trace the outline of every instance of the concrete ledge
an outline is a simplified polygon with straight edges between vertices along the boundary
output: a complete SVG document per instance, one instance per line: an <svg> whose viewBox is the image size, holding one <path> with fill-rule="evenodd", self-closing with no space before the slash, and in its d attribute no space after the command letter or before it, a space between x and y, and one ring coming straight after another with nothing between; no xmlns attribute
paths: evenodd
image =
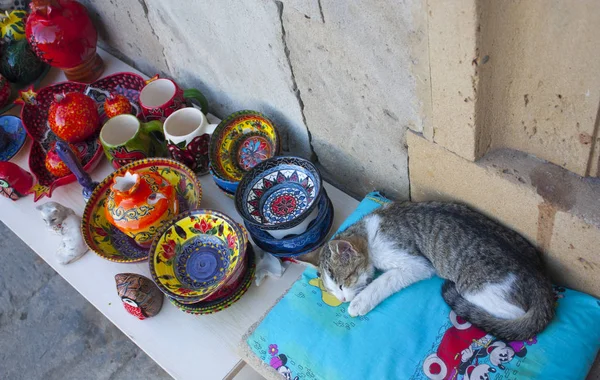
<svg viewBox="0 0 600 380"><path fill-rule="evenodd" d="M540 247L546 255L548 265L555 282L600 297L600 291L600 259L596 251L600 245L600 180L592 178L582 178L559 167L523 153L510 150L501 150L490 153L475 163L464 159L414 133L408 133L411 196L414 201L437 200L451 200L463 202L518 231Z"/></svg>

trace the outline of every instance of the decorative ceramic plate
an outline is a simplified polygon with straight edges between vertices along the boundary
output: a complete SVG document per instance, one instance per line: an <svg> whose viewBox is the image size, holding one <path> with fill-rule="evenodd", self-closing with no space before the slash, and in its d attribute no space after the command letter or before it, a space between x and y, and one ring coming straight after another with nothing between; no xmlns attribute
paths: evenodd
<svg viewBox="0 0 600 380"><path fill-rule="evenodd" d="M202 196L202 189L194 173L184 165L174 160L161 158L151 158L137 161L122 167L104 179L94 190L84 210L82 221L82 231L84 239L89 248L102 257L111 261L129 263L142 261L147 259L149 255L149 250L143 248L136 244L134 240L109 223L106 218L105 207L107 199L114 176L124 174L127 170L138 171L149 171L159 174L175 186L179 203L180 210L185 211L199 207Z"/></svg>
<svg viewBox="0 0 600 380"><path fill-rule="evenodd" d="M317 217L309 224L305 232L299 234L289 235L279 239L274 238L268 231L264 231L248 224L247 229L256 245L265 251L279 257L292 257L304 254L312 251L320 247L325 240L331 228L334 215L334 211L332 203L324 192L319 201L319 209Z"/></svg>
<svg viewBox="0 0 600 380"><path fill-rule="evenodd" d="M55 177L47 171L44 162L46 153L50 146L57 138L49 128L47 120L49 109L55 95L72 92L82 92L97 102L100 115L101 125L107 120L106 116L103 110L103 102L110 93L125 95L129 99L136 114L140 114L139 99L139 93L145 84L145 80L139 75L132 73L116 73L89 84L74 82L64 82L45 87L35 93L31 87L25 91L21 91L20 103L24 103L21 113L21 119L26 130L33 140L29 158L29 165L32 173L36 176L38 183L35 192L35 201L44 196L50 197L55 188L72 182L76 179L73 174L59 178ZM94 136L81 143L74 144L83 156L82 165L87 172L92 171L103 155L103 150L98 138L99 130Z"/></svg>
<svg viewBox="0 0 600 380"><path fill-rule="evenodd" d="M226 215L214 210L199 209L185 212L164 226L157 234L150 249L151 256L149 262L150 272L157 286L168 296L185 302L192 299L200 300L208 297L226 283L241 262L245 251L246 239L238 224Z"/></svg>
<svg viewBox="0 0 600 380"><path fill-rule="evenodd" d="M235 200L236 208L244 220L248 223L264 229L289 229L301 223L315 208L322 189L322 181L318 170L310 161L295 157L274 157L258 165L245 175L238 187Z"/></svg>
<svg viewBox="0 0 600 380"><path fill-rule="evenodd" d="M3 129L6 139L4 148L0 152L0 161L8 161L13 157L21 150L25 143L27 135L20 118L10 115L6 115L4 116L0 116L0 128Z"/></svg>
<svg viewBox="0 0 600 380"><path fill-rule="evenodd" d="M274 124L264 115L255 111L246 110L233 113L219 123L212 135L210 145L209 155L212 167L218 176L228 181L239 181L247 171L263 161L279 154L280 142L278 132Z"/></svg>
<svg viewBox="0 0 600 380"><path fill-rule="evenodd" d="M248 263L248 268L243 279L238 286L229 294L221 298L209 301L202 301L192 304L183 304L169 297L170 302L179 309L187 313L197 315L205 315L215 313L223 310L229 307L239 300L244 295L251 285L254 278L256 267L254 253L248 248L248 254L246 259ZM251 247L250 243L247 247Z"/></svg>

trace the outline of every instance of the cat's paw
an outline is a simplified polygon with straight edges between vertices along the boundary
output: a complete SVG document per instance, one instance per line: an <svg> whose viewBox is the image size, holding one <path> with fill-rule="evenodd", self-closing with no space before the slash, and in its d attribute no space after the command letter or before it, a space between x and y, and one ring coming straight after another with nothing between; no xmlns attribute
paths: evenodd
<svg viewBox="0 0 600 380"><path fill-rule="evenodd" d="M363 316L370 312L374 307L368 298L360 295L360 294L354 298L350 303L348 310L348 314L352 317Z"/></svg>

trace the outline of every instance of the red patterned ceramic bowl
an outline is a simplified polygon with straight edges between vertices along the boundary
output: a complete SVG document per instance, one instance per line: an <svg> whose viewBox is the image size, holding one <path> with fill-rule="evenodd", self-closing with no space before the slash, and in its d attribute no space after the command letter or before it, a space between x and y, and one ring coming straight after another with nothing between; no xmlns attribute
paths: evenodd
<svg viewBox="0 0 600 380"><path fill-rule="evenodd" d="M38 92L34 92L32 87L21 92L19 102L24 105L21 111L21 118L26 131L33 141L29 158L30 169L37 179L37 183L35 191L35 202L44 196L51 197L54 188L73 182L76 178L73 174L58 178L52 175L45 167L44 160L47 151L51 145L57 138L50 130L47 119L50 106L54 99L55 95L72 92L80 92L90 97L97 103L102 125L107 119L103 109L103 103L109 94L120 94L126 96L132 104L133 111L136 115L140 115L139 94L145 83L145 79L136 74L124 72L111 75L89 84L74 82L63 82L42 88ZM74 144L82 158L82 165L87 172L93 170L103 155L103 150L98 138L99 129L95 135L80 143Z"/></svg>

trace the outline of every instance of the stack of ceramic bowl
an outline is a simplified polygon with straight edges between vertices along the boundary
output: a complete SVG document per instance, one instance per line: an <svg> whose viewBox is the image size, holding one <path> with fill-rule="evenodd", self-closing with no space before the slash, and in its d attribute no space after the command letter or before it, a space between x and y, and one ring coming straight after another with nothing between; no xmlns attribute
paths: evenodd
<svg viewBox="0 0 600 380"><path fill-rule="evenodd" d="M239 183L245 173L261 162L279 154L280 148L280 141L278 132L273 122L264 115L255 111L246 110L233 113L227 117L220 123L212 134L209 152L211 167L210 172L218 188L228 196L233 198Z"/></svg>
<svg viewBox="0 0 600 380"><path fill-rule="evenodd" d="M257 165L244 176L237 189L235 199L236 209L244 220L246 228L257 246L277 256L284 257L291 257L306 254L320 247L326 240L333 221L334 212L332 204L323 186L319 171L310 161L295 157L274 157Z"/></svg>
<svg viewBox="0 0 600 380"><path fill-rule="evenodd" d="M253 278L255 268L254 255L243 228L226 215L213 210L197 209L180 214L157 233L150 249L149 267L154 282L168 297L173 304L183 311L194 314L208 314L224 309L238 300L247 290Z"/></svg>

